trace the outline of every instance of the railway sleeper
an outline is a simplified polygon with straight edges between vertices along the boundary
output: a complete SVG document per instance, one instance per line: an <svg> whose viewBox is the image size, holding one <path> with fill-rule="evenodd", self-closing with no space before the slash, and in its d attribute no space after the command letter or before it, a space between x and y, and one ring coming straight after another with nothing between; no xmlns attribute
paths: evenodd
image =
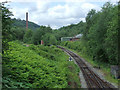
<svg viewBox="0 0 120 90"><path fill-rule="evenodd" d="M83 73L83 75L85 79L87 82L86 83L88 84L88 88L97 88L95 87L100 88L104 88L102 90L105 88L109 88L111 90L112 86L113 85L111 85L107 82L105 82L96 74L89 68L87 66L79 56L72 52L62 47L58 46L60 48L64 51L68 53L71 57L73 57L78 64L80 68Z"/></svg>

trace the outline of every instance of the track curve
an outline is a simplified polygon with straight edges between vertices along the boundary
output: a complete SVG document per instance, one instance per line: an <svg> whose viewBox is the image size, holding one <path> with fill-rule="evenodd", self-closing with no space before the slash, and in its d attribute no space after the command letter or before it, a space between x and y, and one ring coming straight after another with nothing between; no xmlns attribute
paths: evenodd
<svg viewBox="0 0 120 90"><path fill-rule="evenodd" d="M100 90L102 89L103 90L107 90L105 89L112 90L116 89L113 85L107 82L106 82L99 77L95 72L91 70L91 68L87 66L83 60L76 54L71 51L64 48L60 46L56 46L61 49L70 55L76 62L80 68L82 72L86 82L88 88L100 88Z"/></svg>

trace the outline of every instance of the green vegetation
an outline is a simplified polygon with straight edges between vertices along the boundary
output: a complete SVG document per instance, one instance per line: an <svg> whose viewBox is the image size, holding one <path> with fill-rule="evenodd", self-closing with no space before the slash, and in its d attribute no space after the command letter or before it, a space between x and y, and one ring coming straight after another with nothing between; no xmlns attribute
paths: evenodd
<svg viewBox="0 0 120 90"><path fill-rule="evenodd" d="M118 44L120 41L118 41L118 7L117 5L113 5L108 2L103 6L101 11L97 12L95 10L91 10L88 14L86 18L86 22L84 27L85 27L82 33L83 35L83 37L79 40L81 41L73 42L62 42L61 45L65 46L78 52L79 52L78 54L94 66L100 66L101 68L101 69L105 75L105 78L109 81L115 83L117 86L118 84L118 79L115 79L110 73L110 65L119 65L118 54Z"/></svg>
<svg viewBox="0 0 120 90"><path fill-rule="evenodd" d="M3 31L2 34L3 39L2 41L3 47L2 52L2 72L2 82L3 88L69 88L74 87L78 88L81 86L78 78L79 68L73 62L69 62L68 59L68 55L66 55L63 51L59 49L54 46L49 46L51 47L46 46L38 45L45 34L46 37L46 33L48 33L52 34L52 29L49 27L42 26L34 31L34 30L29 29L26 31L27 30L23 27L19 26L13 27L12 24L12 20L10 17L12 14L7 7L4 6L5 3L1 3L3 4L0 4L0 8L2 8ZM57 39L51 35L50 36L49 35L50 39L54 43L50 43L51 44L55 44L54 41ZM34 43L32 44L25 44L22 42L29 43ZM50 44L48 43L44 43L47 45ZM15 41L15 40L19 40L20 41ZM71 82L71 84L68 83ZM37 45L32 45L35 44ZM77 77L72 77L75 76Z"/></svg>
<svg viewBox="0 0 120 90"><path fill-rule="evenodd" d="M10 28L11 30L11 26L12 22L11 24L12 21L10 17L11 16L13 15L12 12L10 12L8 8L3 5L6 3L0 3L0 8L2 11L2 52L3 50L8 48L8 44L7 43L10 39L11 41L11 33Z"/></svg>
<svg viewBox="0 0 120 90"><path fill-rule="evenodd" d="M12 19L13 22L12 27L27 28L26 27L26 21L24 20L13 18L15 19ZM29 29L34 30L35 30L40 27L40 26L32 22L28 21L28 25Z"/></svg>
<svg viewBox="0 0 120 90"><path fill-rule="evenodd" d="M112 5L112 4L108 2L104 4L104 5L100 11L93 10L93 9L89 11L86 17L86 22L81 21L77 24L73 24L54 30L49 26L48 27L44 26L40 26L30 22L28 24L29 26L27 31L25 27L25 22L24 20L16 19L11 19L12 14L13 13L9 11L9 8L5 7L4 3L0 3L0 7L2 10L2 44L3 70L3 87L6 88L44 88L48 87L53 88L80 87L80 85L78 75L79 70L78 67L71 62L67 61L68 57L64 52L52 45L56 45L59 44L65 46L78 52L80 52L80 55L90 62L94 66L98 66L98 65L104 70L107 77L110 81L117 83L117 80L113 79L110 75L110 65L117 65L119 64L118 59L118 43L120 43L120 39L118 42L118 28L119 30L118 21L118 9L119 5ZM83 35L81 39L79 41L75 42L61 42L61 37L72 37L78 34L82 34ZM44 46L40 46L41 40L45 41L44 42ZM20 42L15 42L17 40ZM26 45L28 46L30 47L26 47Z"/></svg>
<svg viewBox="0 0 120 90"><path fill-rule="evenodd" d="M69 85L68 86L68 82L73 82L77 84L77 88L80 87L80 84L78 76L79 70L79 68L72 62L66 61L68 60L68 56L61 50L55 47L56 46L50 46L52 47L37 45L38 46L32 45L31 45L28 47L25 46L27 45L22 45L21 43L15 42L9 42L9 50L4 51L3 60L3 88L59 88L74 87ZM75 76L77 77L72 77ZM73 69L70 69L71 68Z"/></svg>
<svg viewBox="0 0 120 90"><path fill-rule="evenodd" d="M115 79L114 76L113 77L110 73L110 65L112 64L102 62L100 61L93 60L93 58L88 55L85 54L85 50L86 50L83 44L83 46L80 45L82 45L81 42L82 41L77 41L75 42L62 42L61 45L66 48L70 49L70 50L75 52L76 53L81 57L83 58L88 62L94 67L100 67L100 70L104 73L106 80L107 80L117 85L118 85L118 79Z"/></svg>
<svg viewBox="0 0 120 90"><path fill-rule="evenodd" d="M96 12L96 11L92 9L87 15L86 17L86 21L81 27L77 27L76 25L76 29L80 28L82 31L79 30L83 35L80 41L79 42L75 42L73 46L69 45L67 46L70 47L76 48L76 50L81 51L88 56L90 56L93 60L105 63L108 63L112 65L117 65L119 64L118 57L118 5L113 5L108 2L106 3L105 3L101 10L101 11ZM82 27L83 29L83 30L81 29Z"/></svg>
<svg viewBox="0 0 120 90"><path fill-rule="evenodd" d="M60 44L61 37L72 37L78 34L82 34L83 36L81 40L82 40L82 45L84 45L86 49L84 52L88 55L94 59L92 60L98 60L102 62L118 65L118 27L118 5L112 5L112 4L108 2L106 3L105 3L100 11L97 11L93 9L90 11L88 13L85 19L86 19L86 22L82 22L81 20L78 24L72 24L68 26L59 28L58 30L52 30L51 27L41 26L33 31L30 27L27 31L25 30L26 28L17 27L13 27L9 30L12 32L13 40L19 40L25 43L28 43L38 45L42 42L40 41L43 40L44 41L44 45L52 45ZM22 22L19 22L19 23L17 26L20 24L20 26Z"/></svg>
<svg viewBox="0 0 120 90"><path fill-rule="evenodd" d="M62 40L61 39L61 37L72 37L78 34L82 33L85 28L84 25L85 27L85 23L82 21L81 21L77 24L72 24L68 26L64 26L58 29L59 30L54 30L53 33L55 36L57 40L58 41ZM60 43L61 42L59 42L59 43Z"/></svg>
<svg viewBox="0 0 120 90"><path fill-rule="evenodd" d="M102 62L113 64L118 64L118 49L117 51L118 45L118 26L117 22L118 18L117 12L118 12L117 6L111 5L110 3L106 3L102 8L103 9L99 12L95 12L95 10L91 10L88 14L86 18L86 29L84 31L83 35L84 45L86 45L87 52L85 53L88 55L92 57L93 57L93 59L98 61L98 60Z"/></svg>

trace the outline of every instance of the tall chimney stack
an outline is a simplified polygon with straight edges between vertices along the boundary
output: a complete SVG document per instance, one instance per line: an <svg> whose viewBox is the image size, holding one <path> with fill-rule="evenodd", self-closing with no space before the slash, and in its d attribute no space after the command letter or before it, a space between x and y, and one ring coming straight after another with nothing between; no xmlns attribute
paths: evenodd
<svg viewBox="0 0 120 90"><path fill-rule="evenodd" d="M26 12L26 29L28 29L28 12Z"/></svg>

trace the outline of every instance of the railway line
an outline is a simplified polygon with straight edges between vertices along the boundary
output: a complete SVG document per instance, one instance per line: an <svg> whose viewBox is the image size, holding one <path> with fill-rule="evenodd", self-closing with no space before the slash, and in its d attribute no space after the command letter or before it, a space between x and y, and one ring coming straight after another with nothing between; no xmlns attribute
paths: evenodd
<svg viewBox="0 0 120 90"><path fill-rule="evenodd" d="M107 89L110 90L114 90L115 88L113 85L107 82L106 82L103 80L93 71L92 70L91 68L87 66L85 62L76 54L71 51L64 48L60 46L56 46L61 49L70 55L76 62L80 68L82 72L87 85L87 88L99 88L103 90Z"/></svg>

